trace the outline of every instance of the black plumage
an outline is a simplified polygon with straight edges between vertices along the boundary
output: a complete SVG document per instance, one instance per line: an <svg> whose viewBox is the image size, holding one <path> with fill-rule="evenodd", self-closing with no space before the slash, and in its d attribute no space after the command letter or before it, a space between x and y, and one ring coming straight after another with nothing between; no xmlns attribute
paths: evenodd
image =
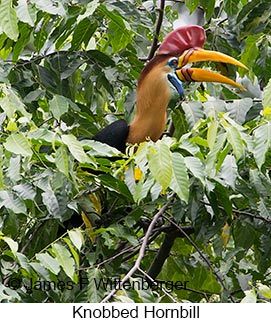
<svg viewBox="0 0 271 323"><path fill-rule="evenodd" d="M108 145L117 149L124 153L125 153L126 147L126 139L128 136L129 130L129 126L126 120L121 119L114 122L109 125L96 134L92 139L100 142L108 144Z"/></svg>

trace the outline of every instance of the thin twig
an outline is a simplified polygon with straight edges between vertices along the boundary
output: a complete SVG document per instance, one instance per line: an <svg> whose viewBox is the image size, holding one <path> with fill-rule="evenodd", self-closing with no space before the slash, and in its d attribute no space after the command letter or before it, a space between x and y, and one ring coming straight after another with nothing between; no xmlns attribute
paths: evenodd
<svg viewBox="0 0 271 323"><path fill-rule="evenodd" d="M179 303L178 300L177 300L173 297L162 287L160 287L158 283L149 275L139 267L138 270L139 271L146 277L147 277L149 281L151 281L156 287L157 285L159 289L163 291L163 293L167 296L175 303Z"/></svg>
<svg viewBox="0 0 271 323"><path fill-rule="evenodd" d="M148 56L148 60L152 59L158 46L159 36L163 20L165 4L165 0L161 0L160 5L158 17L156 26L155 33L152 43L150 51Z"/></svg>
<svg viewBox="0 0 271 323"><path fill-rule="evenodd" d="M127 253L132 252L122 259L123 264L124 263L131 258L137 254L140 247L141 240L142 242L144 238L140 239L139 244L138 246L132 246L126 247L126 248L121 250L114 255L102 261L97 264L92 265L87 267L82 267L79 269L80 271L87 270L94 267L97 268L98 268L104 265L113 261L119 257L126 254ZM149 244L156 239L156 238L160 233L161 232L156 232L156 233L152 235L153 236L149 239L148 244Z"/></svg>
<svg viewBox="0 0 271 323"><path fill-rule="evenodd" d="M271 223L271 219L268 219L263 217L259 215L258 215L245 211L233 209L232 212L236 214L245 216L250 217L254 219L257 219L265 222L269 224ZM207 206L211 206L211 204L202 200L200 201L203 205ZM225 209L221 206L218 206L218 209L223 210Z"/></svg>
<svg viewBox="0 0 271 323"><path fill-rule="evenodd" d="M181 227L169 218L164 215L163 214L163 218L164 218L181 231L182 233L193 247L194 247L199 254L206 263L221 285L225 291L228 291L227 287L225 285L223 280L217 272L213 267L211 262L210 261L203 253L190 237ZM230 294L229 296L230 299L233 303L234 301L234 300Z"/></svg>
<svg viewBox="0 0 271 323"><path fill-rule="evenodd" d="M33 231L31 235L24 246L22 247L20 252L23 254L26 250L35 237L37 233L43 224L44 223L39 222L41 223L38 223L36 227Z"/></svg>
<svg viewBox="0 0 271 323"><path fill-rule="evenodd" d="M169 203L167 203L159 210L153 218L149 226L140 248L138 257L134 265L121 281L119 287L118 285L118 289L122 288L123 284L130 278L131 278L134 273L139 269L140 265L141 262L144 256L145 252L148 242L148 240L156 223L159 218L159 217L163 215L167 209L169 205ZM117 291L117 289L113 289L101 302L104 303L110 300L110 298L114 296Z"/></svg>
<svg viewBox="0 0 271 323"><path fill-rule="evenodd" d="M214 294L210 292L201 291L190 288L186 286L186 287L182 289L189 292L192 292L198 294L203 295L208 302L209 298L210 297ZM148 279L149 280L156 286L160 287L156 280L152 279L149 275L140 268L139 267L138 271L142 272ZM160 289L169 297L174 301L175 300L170 294L168 295L167 291L166 291L161 287ZM178 303L181 301L177 301Z"/></svg>

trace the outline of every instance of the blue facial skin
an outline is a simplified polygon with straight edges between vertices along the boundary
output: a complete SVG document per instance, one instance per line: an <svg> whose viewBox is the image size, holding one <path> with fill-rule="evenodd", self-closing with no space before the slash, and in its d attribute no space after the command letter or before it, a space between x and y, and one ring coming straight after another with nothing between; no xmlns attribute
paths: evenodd
<svg viewBox="0 0 271 323"><path fill-rule="evenodd" d="M182 98L184 94L184 90L182 84L182 83L176 75L175 73L169 73L171 74L167 74L167 77L170 83L174 86L178 93L180 97L181 98Z"/></svg>
<svg viewBox="0 0 271 323"><path fill-rule="evenodd" d="M170 83L174 86L178 93L180 97L181 98L182 98L184 94L184 90L182 84L182 83L179 79L175 73L171 73L167 75L167 77ZM175 71L178 65L178 59L175 57L171 57L168 62L168 66Z"/></svg>

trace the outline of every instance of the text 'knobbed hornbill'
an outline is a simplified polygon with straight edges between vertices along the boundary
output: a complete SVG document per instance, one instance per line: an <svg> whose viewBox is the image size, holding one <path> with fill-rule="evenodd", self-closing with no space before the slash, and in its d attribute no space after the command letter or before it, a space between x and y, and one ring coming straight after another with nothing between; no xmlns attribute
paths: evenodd
<svg viewBox="0 0 271 323"><path fill-rule="evenodd" d="M201 26L191 26L180 27L168 34L161 44L155 57L146 64L141 73L138 81L136 103L136 110L134 118L129 126L125 120L117 120L96 134L93 139L107 144L125 153L126 144L138 144L149 138L155 142L160 138L164 131L166 123L166 110L171 97L171 91L169 82L175 87L181 97L183 93L182 81L195 82L216 82L228 84L244 90L242 86L234 81L220 74L211 71L198 68L184 67L190 63L204 61L209 61L227 63L232 64L247 69L242 63L231 57L218 52L204 50L203 46L206 39L205 31Z"/></svg>

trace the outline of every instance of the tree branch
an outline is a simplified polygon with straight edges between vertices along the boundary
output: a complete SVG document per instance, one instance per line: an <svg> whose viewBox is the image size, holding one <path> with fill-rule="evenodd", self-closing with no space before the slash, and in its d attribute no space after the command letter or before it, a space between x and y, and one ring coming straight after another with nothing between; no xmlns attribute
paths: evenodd
<svg viewBox="0 0 271 323"><path fill-rule="evenodd" d="M166 234L164 238L164 240L159 250L150 267L147 272L148 276L154 279L157 277L170 253L172 247L174 243L176 236L170 234Z"/></svg>
<svg viewBox="0 0 271 323"><path fill-rule="evenodd" d="M155 33L152 43L151 47L147 60L148 60L152 59L158 46L159 36L163 20L165 4L165 0L161 0L160 4L160 8L158 10L159 12L156 26Z"/></svg>
<svg viewBox="0 0 271 323"><path fill-rule="evenodd" d="M150 267L147 273L153 279L155 279L161 271L162 268L166 260L170 254L170 252L176 238L178 238L185 237L181 231L171 224L169 229L165 236L163 243L159 249L159 250ZM194 228L192 227L184 227L182 231L187 233L188 235L194 232Z"/></svg>
<svg viewBox="0 0 271 323"><path fill-rule="evenodd" d="M122 287L125 282L130 278L131 278L134 273L139 269L142 258L143 259L148 242L148 240L156 223L160 216L162 216L166 211L169 205L169 203L167 203L159 210L153 218L149 226L140 248L138 257L134 265L121 281L118 287L118 289ZM110 300L110 298L114 296L117 291L117 289L113 289L101 302L104 303Z"/></svg>

